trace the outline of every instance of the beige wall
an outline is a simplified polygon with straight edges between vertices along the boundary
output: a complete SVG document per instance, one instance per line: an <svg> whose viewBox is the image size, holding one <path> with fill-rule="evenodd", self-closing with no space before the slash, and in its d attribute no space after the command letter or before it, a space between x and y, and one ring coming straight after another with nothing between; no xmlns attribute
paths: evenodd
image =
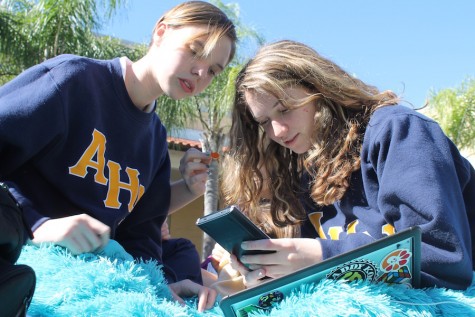
<svg viewBox="0 0 475 317"><path fill-rule="evenodd" d="M169 217L170 232L173 237L181 237L186 238L192 241L201 255L202 253L202 245L203 233L196 225L196 220L204 214L204 200L202 196L200 198L192 202L192 203L177 211ZM180 160L185 152L169 150L172 168L172 180L176 180L181 178L181 175L178 169Z"/></svg>

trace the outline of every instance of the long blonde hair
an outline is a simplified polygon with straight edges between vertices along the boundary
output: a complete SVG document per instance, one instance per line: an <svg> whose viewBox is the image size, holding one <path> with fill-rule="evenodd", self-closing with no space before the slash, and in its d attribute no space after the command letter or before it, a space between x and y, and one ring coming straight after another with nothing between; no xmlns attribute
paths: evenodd
<svg viewBox="0 0 475 317"><path fill-rule="evenodd" d="M243 208L251 210L260 204L263 196L263 188L268 187L270 194L270 214L274 225L281 227L298 224L307 217L300 201L303 194L309 193L314 202L319 205L329 205L341 199L347 191L352 173L360 169L360 154L364 133L372 113L379 107L397 104L400 99L391 91L380 91L349 74L333 62L321 56L307 45L293 41L285 40L264 46L242 69L236 81L236 90L230 134L229 159L234 165L234 177L230 176L222 184L223 199L227 203L235 203L238 199ZM307 153L299 155L266 138L249 111L245 97L245 92L262 93L270 93L283 103L285 107L294 108L311 100L315 101L314 132L313 145ZM284 90L290 87L302 87L311 95L302 101L290 101ZM303 173L308 173L310 181L307 185L301 181ZM263 177L262 169L269 178Z"/></svg>
<svg viewBox="0 0 475 317"><path fill-rule="evenodd" d="M197 34L191 41L202 36L206 36L207 38L203 52L204 56L208 55L214 48L217 42L224 36L228 36L232 43L231 52L228 63L233 59L236 51L237 34L233 23L222 10L207 2L201 1L190 1L179 4L168 11L156 22L152 35L154 34L159 24L164 23L173 28L178 28L186 26L207 26L208 28L206 34ZM150 47L153 43L153 39L150 44Z"/></svg>

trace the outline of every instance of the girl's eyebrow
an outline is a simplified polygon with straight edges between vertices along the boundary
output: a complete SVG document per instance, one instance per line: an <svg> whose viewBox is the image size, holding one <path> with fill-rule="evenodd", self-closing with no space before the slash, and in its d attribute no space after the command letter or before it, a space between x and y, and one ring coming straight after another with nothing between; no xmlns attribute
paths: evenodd
<svg viewBox="0 0 475 317"><path fill-rule="evenodd" d="M272 107L272 109L276 107L280 104L281 104L281 100L279 99L278 98Z"/></svg>

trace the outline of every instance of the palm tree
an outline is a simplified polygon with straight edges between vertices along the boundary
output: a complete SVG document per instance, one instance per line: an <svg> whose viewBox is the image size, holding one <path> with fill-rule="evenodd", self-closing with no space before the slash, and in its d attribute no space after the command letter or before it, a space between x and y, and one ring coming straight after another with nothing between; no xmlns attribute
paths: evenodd
<svg viewBox="0 0 475 317"><path fill-rule="evenodd" d="M198 123L202 132L202 148L204 152L215 152L221 154L226 143L226 134L229 128L229 114L234 96L234 81L243 64L244 57L239 54L241 49L247 49L244 45L262 44L264 40L253 28L243 26L239 21L239 4L229 4L225 5L219 0L214 0L214 4L224 11L233 21L236 26L240 44L236 58L220 75L215 78L210 86L199 96L180 101L174 101L164 97L159 98L157 102L157 113L168 130L173 133L193 124ZM210 170L204 198L204 215L217 211L219 204L219 161L214 159L210 165ZM215 242L205 233L203 239L202 255L205 259L211 252Z"/></svg>
<svg viewBox="0 0 475 317"><path fill-rule="evenodd" d="M125 4L125 0L111 0L107 1L85 0L80 1L76 0L0 0L0 84L6 82L26 68L63 53L68 53L97 58L110 58L118 56L118 52L123 53L131 58L136 58L145 52L145 46L133 46L123 43L119 40L108 37L98 36L97 32L105 21L111 18L118 8ZM100 17L99 12L105 12L104 18Z"/></svg>
<svg viewBox="0 0 475 317"><path fill-rule="evenodd" d="M452 141L456 144L459 149L473 152L475 149L475 118L475 78L467 78L459 87L443 89L437 92L431 91L428 106L420 111L431 117L439 123L444 131Z"/></svg>

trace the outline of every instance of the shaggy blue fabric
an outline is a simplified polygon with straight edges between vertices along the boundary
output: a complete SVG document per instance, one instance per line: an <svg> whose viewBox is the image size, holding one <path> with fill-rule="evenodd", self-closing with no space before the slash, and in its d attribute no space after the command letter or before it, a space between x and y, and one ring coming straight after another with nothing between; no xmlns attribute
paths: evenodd
<svg viewBox="0 0 475 317"><path fill-rule="evenodd" d="M54 246L45 246L39 247L25 246L18 263L30 265L35 270L37 277L37 286L34 297L28 312L28 316L113 316L122 317L133 316L223 316L218 306L201 314L196 309L196 298L189 299L186 306L181 306L172 300L168 288L164 283L163 276L159 266L153 262L134 262L116 241L112 241L100 255L90 254L73 256L62 248ZM363 283L357 284L345 284L325 280L315 285L304 285L289 296L270 312L263 312L249 316L277 316L282 317L299 316L475 316L475 281L466 291L456 291L437 288L425 289L408 289L404 287Z"/></svg>

